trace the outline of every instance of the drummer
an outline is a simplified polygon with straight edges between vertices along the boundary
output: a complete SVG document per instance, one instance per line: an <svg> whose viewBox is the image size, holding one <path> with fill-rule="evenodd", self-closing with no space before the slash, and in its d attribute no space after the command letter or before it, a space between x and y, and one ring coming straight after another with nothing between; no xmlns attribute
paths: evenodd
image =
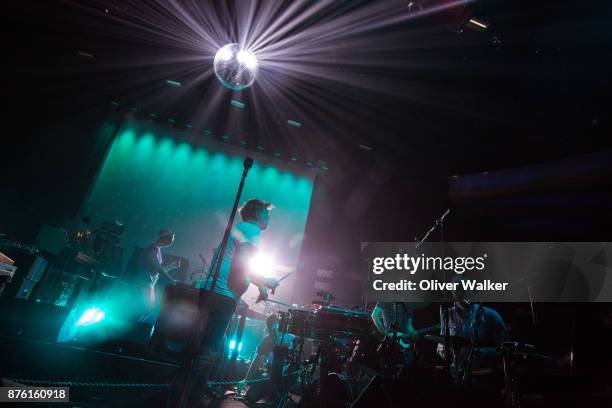
<svg viewBox="0 0 612 408"><path fill-rule="evenodd" d="M258 369L266 366L270 367L272 363L273 346L286 346L289 350L293 349L296 339L292 334L279 331L279 322L276 314L272 314L266 318L267 334L262 340L257 349L256 357L252 360L245 378L245 381L254 377Z"/></svg>

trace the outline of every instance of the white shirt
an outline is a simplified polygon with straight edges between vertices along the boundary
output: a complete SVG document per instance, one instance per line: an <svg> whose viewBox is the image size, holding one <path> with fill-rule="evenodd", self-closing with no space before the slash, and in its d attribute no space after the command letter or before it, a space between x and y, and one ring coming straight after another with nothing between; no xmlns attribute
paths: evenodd
<svg viewBox="0 0 612 408"><path fill-rule="evenodd" d="M261 239L261 230L258 225L250 222L241 222L233 227L226 248L215 287L215 293L220 294L235 299L237 298L228 287L228 281L232 260L237 247L239 243L248 243L254 247L258 247ZM210 289L212 282L220 247L218 247L214 258L210 268L205 288Z"/></svg>

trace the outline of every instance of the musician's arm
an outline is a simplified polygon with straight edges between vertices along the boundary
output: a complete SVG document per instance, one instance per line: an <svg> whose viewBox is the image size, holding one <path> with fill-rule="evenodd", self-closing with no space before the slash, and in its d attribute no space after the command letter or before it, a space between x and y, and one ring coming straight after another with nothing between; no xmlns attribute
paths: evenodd
<svg viewBox="0 0 612 408"><path fill-rule="evenodd" d="M249 366L247 373L245 377L244 381L251 379L258 368L260 367L265 356L269 351L270 348L268 344L268 335L262 341L258 348L256 353L256 357L254 358Z"/></svg>
<svg viewBox="0 0 612 408"><path fill-rule="evenodd" d="M490 310L488 314L485 315L486 323L489 327L488 330L492 331L492 344L496 345L492 347L490 345L488 346L479 347L477 351L481 356L493 356L497 355L497 346L508 340L508 332L505 323L502 318L500 314L494 310Z"/></svg>
<svg viewBox="0 0 612 408"><path fill-rule="evenodd" d="M413 319L411 316L408 320L406 330L407 330L405 334L410 337L416 336L416 331L414 328L413 323Z"/></svg>
<svg viewBox="0 0 612 408"><path fill-rule="evenodd" d="M377 304L372 312L371 317L372 320L377 330L382 334L387 335L387 331L385 327L383 317L382 308Z"/></svg>
<svg viewBox="0 0 612 408"><path fill-rule="evenodd" d="M160 265L157 259L157 254L152 251L147 251L147 258L148 264L152 266L153 270L157 273L164 276L172 282L176 281L168 272L169 270L174 269L174 265L170 265L164 268L162 265Z"/></svg>
<svg viewBox="0 0 612 408"><path fill-rule="evenodd" d="M254 246L248 243L242 243L242 247L240 253L241 260L240 258L241 265L244 269L251 283L261 288L265 287L274 288L279 285L276 279L271 278L267 278L256 272L251 269L250 265L250 261L252 257L256 254L257 250Z"/></svg>

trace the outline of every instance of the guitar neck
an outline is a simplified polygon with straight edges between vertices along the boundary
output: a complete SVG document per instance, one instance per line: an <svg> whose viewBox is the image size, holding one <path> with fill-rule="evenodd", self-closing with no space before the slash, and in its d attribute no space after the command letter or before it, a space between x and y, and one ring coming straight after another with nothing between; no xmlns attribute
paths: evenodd
<svg viewBox="0 0 612 408"><path fill-rule="evenodd" d="M426 334L433 331L437 330L441 328L441 326L438 322L438 324L428 327L422 329L416 330L416 335L419 336Z"/></svg>

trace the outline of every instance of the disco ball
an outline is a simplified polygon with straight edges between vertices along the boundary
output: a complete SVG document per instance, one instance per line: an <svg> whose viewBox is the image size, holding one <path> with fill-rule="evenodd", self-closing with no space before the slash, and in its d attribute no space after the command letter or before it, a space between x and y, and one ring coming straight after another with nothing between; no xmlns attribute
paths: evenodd
<svg viewBox="0 0 612 408"><path fill-rule="evenodd" d="M237 43L232 43L226 45L219 49L214 58L214 70L217 77L222 84L226 87L233 90L240 90L249 87L255 80L258 69L257 59L253 53L240 47Z"/></svg>

